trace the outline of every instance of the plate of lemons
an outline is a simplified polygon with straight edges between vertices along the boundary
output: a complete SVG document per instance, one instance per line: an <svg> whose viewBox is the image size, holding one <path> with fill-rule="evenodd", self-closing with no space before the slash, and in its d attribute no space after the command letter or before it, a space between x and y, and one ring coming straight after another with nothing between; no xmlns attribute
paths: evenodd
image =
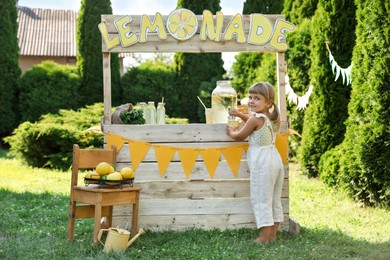
<svg viewBox="0 0 390 260"><path fill-rule="evenodd" d="M131 167L124 167L119 171L117 171L115 166L106 162L100 162L93 171L87 172L84 176L84 182L87 187L90 184L95 184L113 186L119 186L127 184L133 186L135 176L134 172Z"/></svg>

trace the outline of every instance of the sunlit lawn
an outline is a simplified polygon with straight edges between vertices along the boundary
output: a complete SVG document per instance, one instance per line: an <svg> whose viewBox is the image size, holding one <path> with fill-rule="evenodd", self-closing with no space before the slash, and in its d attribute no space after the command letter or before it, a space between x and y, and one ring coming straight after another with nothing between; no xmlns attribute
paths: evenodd
<svg viewBox="0 0 390 260"><path fill-rule="evenodd" d="M267 246L254 244L252 240L257 235L257 231L253 229L225 230L190 230L183 232L168 231L159 233L148 231L124 253L116 254L104 254L101 246L96 247L92 245L93 224L90 220L77 221L75 242L69 244L66 239L68 211L68 201L70 172L52 171L41 169L34 169L24 166L16 159L6 158L4 149L0 151L0 259L181 259L347 259L390 259L390 211L376 208L367 208L350 200L343 192L333 190L324 186L318 179L310 179L300 174L298 164L290 164L290 216L301 224L301 233L296 236L285 233L281 233L277 242Z"/></svg>

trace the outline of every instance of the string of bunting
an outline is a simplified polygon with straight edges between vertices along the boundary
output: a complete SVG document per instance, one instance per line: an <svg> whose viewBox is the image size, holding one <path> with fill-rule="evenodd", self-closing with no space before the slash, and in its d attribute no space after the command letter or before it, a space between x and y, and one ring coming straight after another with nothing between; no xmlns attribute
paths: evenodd
<svg viewBox="0 0 390 260"><path fill-rule="evenodd" d="M153 147L161 178L164 175L168 167L176 152L177 152L183 168L186 178L189 179L193 168L200 153L211 179L213 179L215 172L220 161L220 156L223 155L233 174L233 175L237 177L242 155L248 148L248 144L240 144L222 147L200 148L181 147L166 145L154 144L120 136L107 131L106 136L107 146L110 147L115 144L118 153L127 141L133 170L135 172L142 161L152 146ZM287 164L288 144L288 134L295 134L300 135L296 131L289 129L289 131L285 133L277 135L276 142L275 144L282 158L284 164Z"/></svg>
<svg viewBox="0 0 390 260"><path fill-rule="evenodd" d="M193 168L200 153L211 178L213 178L222 153L234 175L237 177L243 151L247 151L248 144L241 144L223 147L209 148L194 148L180 147L165 145L159 145L124 137L108 132L106 134L107 146L110 147L115 144L118 153L126 142L128 142L133 171L136 171L138 167L143 160L145 156L153 146L160 174L160 176L163 176L177 150L185 174L187 179L189 179Z"/></svg>
<svg viewBox="0 0 390 260"><path fill-rule="evenodd" d="M297 107L298 110L302 110L306 108L308 103L309 98L312 93L313 89L313 85L310 85L308 90L303 96L299 96L295 93L290 84L288 74L287 76L287 72L285 76L286 88L286 94L289 102L293 103L298 106ZM335 79L336 82L340 75L342 76L343 84L350 85L352 81L352 76L351 72L353 64L351 63L350 67L344 68L340 67L334 58L329 48L328 44L326 44L326 47L329 53L329 59L332 69L332 74L336 74Z"/></svg>
<svg viewBox="0 0 390 260"><path fill-rule="evenodd" d="M310 95L311 95L313 90L313 86L311 85L310 85L308 90L303 96L299 96L295 93L290 84L289 77L287 73L286 72L285 79L286 85L285 89L288 101L297 105L297 110L302 110L306 108L309 100Z"/></svg>
<svg viewBox="0 0 390 260"><path fill-rule="evenodd" d="M326 44L326 47L329 53L329 60L332 67L332 71L334 75L336 72L335 80L336 82L340 75L342 76L343 84L350 85L352 81L352 77L351 72L353 64L351 63L349 67L345 68L340 67L334 58L329 48L328 44Z"/></svg>

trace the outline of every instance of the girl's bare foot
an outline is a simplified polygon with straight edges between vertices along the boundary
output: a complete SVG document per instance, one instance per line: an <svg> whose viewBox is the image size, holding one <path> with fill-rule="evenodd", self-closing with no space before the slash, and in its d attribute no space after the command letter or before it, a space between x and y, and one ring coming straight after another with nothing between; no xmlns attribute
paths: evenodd
<svg viewBox="0 0 390 260"><path fill-rule="evenodd" d="M270 240L271 239L267 239L260 237L257 238L253 241L258 244L269 244Z"/></svg>

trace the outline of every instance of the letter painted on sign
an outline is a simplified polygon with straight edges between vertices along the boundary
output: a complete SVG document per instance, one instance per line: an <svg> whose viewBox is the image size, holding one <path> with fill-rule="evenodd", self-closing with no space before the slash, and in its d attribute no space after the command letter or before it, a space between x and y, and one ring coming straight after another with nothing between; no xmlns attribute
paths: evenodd
<svg viewBox="0 0 390 260"><path fill-rule="evenodd" d="M122 47L126 47L134 44L138 42L138 36L134 33L132 33L132 28L128 25L132 20L133 19L129 16L124 16L119 19L113 22L119 34L119 37Z"/></svg>
<svg viewBox="0 0 390 260"><path fill-rule="evenodd" d="M108 36L107 28L105 23L100 23L98 26L99 30L108 49L112 49L111 48L120 44L119 37L117 36L115 36L110 39Z"/></svg>
<svg viewBox="0 0 390 260"><path fill-rule="evenodd" d="M250 26L248 38L248 43L256 45L262 45L267 43L270 39L272 35L272 31L273 27L271 21L265 15L259 14L251 14L250 17Z"/></svg>
<svg viewBox="0 0 390 260"><path fill-rule="evenodd" d="M147 41L147 36L149 32L157 32L159 39L166 39L167 37L167 33L164 26L161 14L160 13L156 13L154 23L152 23L147 15L142 15L141 20L140 33L139 38L139 42L142 43Z"/></svg>
<svg viewBox="0 0 390 260"><path fill-rule="evenodd" d="M199 39L203 41L207 40L207 38L216 42L219 42L221 37L221 32L223 24L223 13L221 12L217 12L216 15L216 24L215 26L213 16L211 12L207 10L203 10L203 21L199 37Z"/></svg>
<svg viewBox="0 0 390 260"><path fill-rule="evenodd" d="M223 38L225 40L232 40L232 39L235 34L236 38L236 42L240 43L244 43L246 42L243 24L242 15L238 13L237 13L231 20L226 28Z"/></svg>
<svg viewBox="0 0 390 260"><path fill-rule="evenodd" d="M287 22L283 20L277 19L276 24L275 22L274 32L272 37L269 43L271 47L278 51L286 51L288 46L287 45L286 40L287 34L286 36L285 31L289 31L291 32L295 29L295 25L291 23Z"/></svg>

